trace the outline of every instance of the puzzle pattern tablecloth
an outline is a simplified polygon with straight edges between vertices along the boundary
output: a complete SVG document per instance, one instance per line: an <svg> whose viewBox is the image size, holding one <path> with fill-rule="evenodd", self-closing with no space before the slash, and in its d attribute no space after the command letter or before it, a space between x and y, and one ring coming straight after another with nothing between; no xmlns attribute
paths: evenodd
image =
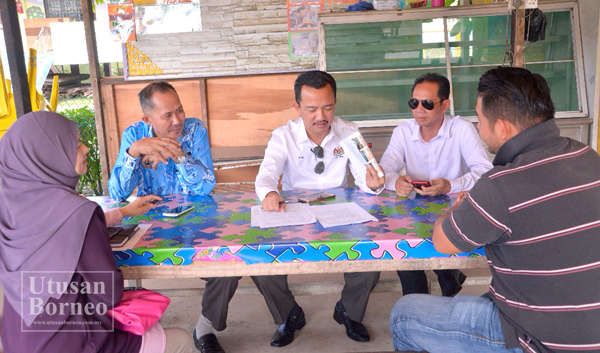
<svg viewBox="0 0 600 353"><path fill-rule="evenodd" d="M391 259L446 257L435 250L430 238L435 219L449 207L454 198L447 196L427 197L419 196L413 201L397 196L394 192L385 191L377 196L367 194L356 188L327 189L336 195L336 199L325 203L354 201L380 221L324 229L319 223L300 226L289 226L265 229L250 228L250 210L253 205L260 204L255 193L227 193L204 196L177 195L165 197L165 201L144 215L125 220L124 223L152 223L151 227L132 249L114 252L118 266L188 265L195 261L242 261L247 264L280 262L317 261L345 261ZM183 204L194 204L194 210L177 218L163 217L162 213L171 207ZM300 197L316 192L314 189L282 193L290 203ZM105 207L111 208L120 205L107 197L90 198ZM453 256L485 256L483 249L478 249L472 253L457 254Z"/></svg>

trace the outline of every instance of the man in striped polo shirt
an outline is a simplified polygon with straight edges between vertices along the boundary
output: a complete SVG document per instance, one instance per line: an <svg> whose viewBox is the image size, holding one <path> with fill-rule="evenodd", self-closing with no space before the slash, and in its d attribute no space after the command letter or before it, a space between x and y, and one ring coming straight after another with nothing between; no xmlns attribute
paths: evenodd
<svg viewBox="0 0 600 353"><path fill-rule="evenodd" d="M497 68L487 72L481 77L478 88L477 112L479 134L495 156L492 170L484 174L468 194L461 194L451 209L437 220L434 227L433 242L438 251L449 254L472 250L484 245L492 275L489 293L481 297L463 296L452 298L423 295L411 295L401 298L392 311L390 321L395 349L435 352L539 352L600 351L600 222L600 156L588 146L561 136L554 120L554 108L547 83L541 76L519 68Z"/></svg>

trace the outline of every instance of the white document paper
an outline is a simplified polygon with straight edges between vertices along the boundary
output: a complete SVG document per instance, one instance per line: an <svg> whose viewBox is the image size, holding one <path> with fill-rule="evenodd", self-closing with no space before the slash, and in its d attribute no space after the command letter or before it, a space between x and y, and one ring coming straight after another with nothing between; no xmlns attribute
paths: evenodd
<svg viewBox="0 0 600 353"><path fill-rule="evenodd" d="M139 224L139 228L138 229L127 241L123 246L119 247L111 247L112 251L122 251L130 249L132 249L146 232L147 230L151 228L152 224Z"/></svg>
<svg viewBox="0 0 600 353"><path fill-rule="evenodd" d="M251 226L257 226L257 222L260 228L267 228L294 225L301 225L315 223L316 219L308 209L307 204L296 203L286 204L285 212L270 212L262 210L261 205L253 206L251 210Z"/></svg>
<svg viewBox="0 0 600 353"><path fill-rule="evenodd" d="M357 204L353 202L346 203L341 203L326 205L310 206L309 208L310 212L314 215L324 228L343 225L362 223L370 221L378 221L378 219L371 215Z"/></svg>

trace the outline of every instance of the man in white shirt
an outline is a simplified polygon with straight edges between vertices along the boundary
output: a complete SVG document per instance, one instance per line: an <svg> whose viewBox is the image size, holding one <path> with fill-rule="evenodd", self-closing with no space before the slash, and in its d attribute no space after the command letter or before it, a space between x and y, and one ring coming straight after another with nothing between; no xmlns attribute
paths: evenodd
<svg viewBox="0 0 600 353"><path fill-rule="evenodd" d="M358 130L356 124L334 117L336 100L336 83L332 76L322 71L310 71L299 75L294 85L296 102L294 105L301 117L273 131L256 179L256 193L262 201L262 208L268 211L285 211L285 204L279 202L284 200L278 192L278 181L281 175L283 190L306 189L321 189L347 186L347 169L349 164L357 185L365 192L372 194L380 193L384 186L385 177L378 177L377 173L369 164L366 175L360 175L340 146L340 142L346 137ZM303 327L306 323L303 311L298 305L288 287L287 276L262 276L253 278L265 298L276 323L280 325L273 337L271 345L280 347L293 342L295 330ZM370 337L362 322L370 294L379 279L379 273L374 272L366 273L345 273L345 285L340 299L334 308L334 319L340 324L344 324L349 338L361 342L369 341Z"/></svg>
<svg viewBox="0 0 600 353"><path fill-rule="evenodd" d="M444 113L449 107L450 84L447 78L435 73L428 73L416 79L412 89L412 97L408 102L415 120L404 122L394 129L389 145L382 158L380 164L387 176L386 189L393 190L400 196L409 196L413 191L419 194L431 196L470 190L478 179L492 167L474 125L456 115L452 117ZM403 295L415 293L429 293L425 271L398 271L403 289ZM460 290L466 277L460 270L435 270L444 296L455 296ZM413 186L411 181L430 181L431 186L419 188ZM405 167L405 174L400 174Z"/></svg>

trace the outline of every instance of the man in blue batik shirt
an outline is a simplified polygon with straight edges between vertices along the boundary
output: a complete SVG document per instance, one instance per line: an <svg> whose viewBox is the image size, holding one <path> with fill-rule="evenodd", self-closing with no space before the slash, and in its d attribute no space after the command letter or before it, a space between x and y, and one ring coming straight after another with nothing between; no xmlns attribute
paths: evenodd
<svg viewBox="0 0 600 353"><path fill-rule="evenodd" d="M114 200L123 200L130 196L137 186L137 196L154 195L189 194L208 195L214 187L215 179L207 131L202 121L195 118L186 118L181 102L173 86L165 81L150 83L138 95L144 115L142 121L132 124L123 133L119 155L108 182L109 194Z"/></svg>

